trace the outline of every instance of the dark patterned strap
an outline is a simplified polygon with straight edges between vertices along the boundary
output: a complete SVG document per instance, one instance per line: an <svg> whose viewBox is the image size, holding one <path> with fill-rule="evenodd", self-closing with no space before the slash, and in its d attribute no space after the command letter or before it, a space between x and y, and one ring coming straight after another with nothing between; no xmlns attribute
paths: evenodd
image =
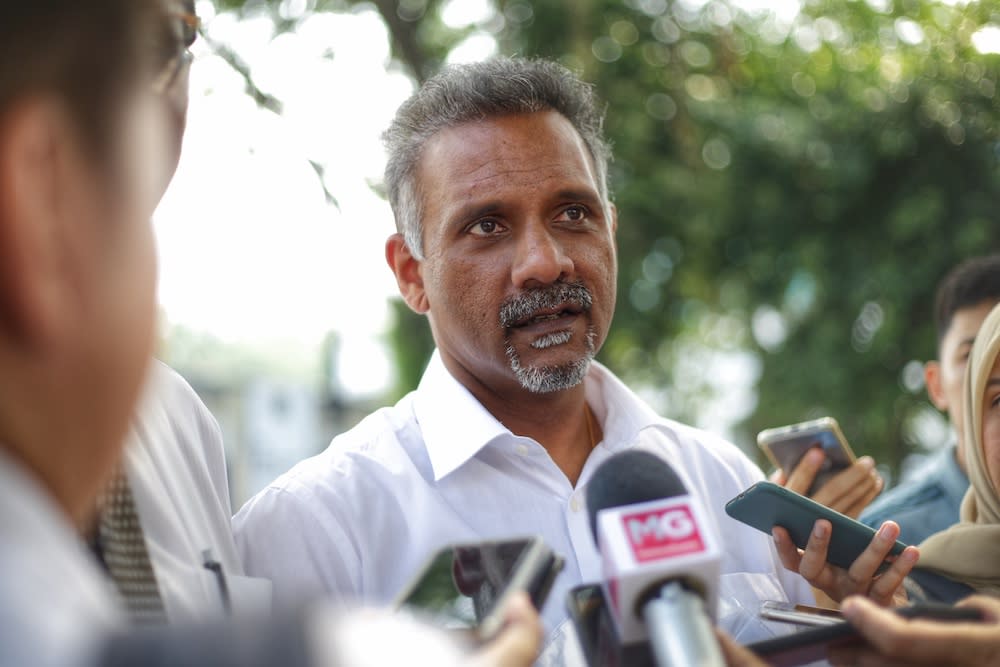
<svg viewBox="0 0 1000 667"><path fill-rule="evenodd" d="M121 472L115 476L104 495L97 531L97 544L101 558L120 594L133 621L139 624L161 624L167 621L165 610L145 540L131 489L125 474Z"/></svg>

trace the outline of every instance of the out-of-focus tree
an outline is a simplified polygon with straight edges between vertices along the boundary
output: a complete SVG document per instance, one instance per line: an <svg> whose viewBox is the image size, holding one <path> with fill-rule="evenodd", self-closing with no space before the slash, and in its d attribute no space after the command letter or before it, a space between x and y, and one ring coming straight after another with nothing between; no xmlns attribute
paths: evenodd
<svg viewBox="0 0 1000 667"><path fill-rule="evenodd" d="M965 257L1000 250L1000 111L998 39L1000 12L990 3L853 0L768 3L715 0L494 0L495 15L483 24L456 29L441 21L442 0L376 0L393 40L393 54L418 81L433 72L457 43L476 30L494 34L501 53L558 58L591 81L607 104L607 131L616 148L611 184L619 211L620 281L616 322L600 358L649 396L665 414L719 428L736 424L735 439L745 446L759 429L826 414L837 416L856 449L895 465L917 445L927 412L918 361L934 356L933 287L946 270ZM430 346L425 327L400 304L394 338L404 389L414 385ZM216 1L242 12L269 11L283 29L295 29L288 2ZM305 1L307 11L354 11L362 2ZM723 396L742 383L753 387L753 399Z"/></svg>
<svg viewBox="0 0 1000 667"><path fill-rule="evenodd" d="M857 448L896 464L916 442L916 426L926 406L915 360L934 355L932 307L934 285L947 269L964 257L1000 249L1000 98L996 90L1000 57L978 52L973 41L994 32L1000 16L985 3L956 6L926 2L809 2L787 15L739 9L739 3L649 0L576 4L514 0L504 6L531 17L505 33L505 50L557 57L582 70L608 102L608 132L615 144L614 188L620 215L621 276L615 330L603 354L606 361L637 384L667 388L663 410L695 419L704 400L732 381L717 354L751 353L756 360L758 400L745 417L738 439L746 443L758 429L827 414L837 416Z"/></svg>

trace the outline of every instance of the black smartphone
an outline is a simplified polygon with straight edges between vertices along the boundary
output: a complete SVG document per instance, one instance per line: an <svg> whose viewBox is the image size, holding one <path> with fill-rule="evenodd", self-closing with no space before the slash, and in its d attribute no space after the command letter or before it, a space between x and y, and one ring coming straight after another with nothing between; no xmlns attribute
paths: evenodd
<svg viewBox="0 0 1000 667"><path fill-rule="evenodd" d="M761 603L759 614L762 618L791 624L808 626L812 627L830 625L843 621L842 615L839 610L776 600L766 600Z"/></svg>
<svg viewBox="0 0 1000 667"><path fill-rule="evenodd" d="M764 659L773 667L794 667L820 660L825 660L830 647L861 640L855 627L845 621L837 623L811 628L794 633L749 644L745 646ZM938 604L918 604L896 609L896 613L907 618L923 618L933 620L957 622L963 621L967 622L982 621L982 614L978 609Z"/></svg>
<svg viewBox="0 0 1000 667"><path fill-rule="evenodd" d="M855 456L835 419L830 416L818 419L761 431L757 437L757 444L775 467L780 468L788 475L796 467L807 452L814 448L822 449L825 455L824 462L807 492L811 496L834 475L847 468L856 460Z"/></svg>
<svg viewBox="0 0 1000 667"><path fill-rule="evenodd" d="M527 591L536 609L541 609L556 577L563 567L564 559L550 550L538 536L504 540L448 545L430 557L409 585L396 599L395 607L419 610L423 617L443 628L460 632L477 641L489 641L503 626L502 608L507 597L514 591Z"/></svg>
<svg viewBox="0 0 1000 667"><path fill-rule="evenodd" d="M771 482L758 482L725 504L726 514L769 535L773 526L780 526L786 529L795 545L800 549L804 549L816 520L823 519L830 521L832 529L827 557L829 563L847 569L868 546L876 533L874 529L808 498ZM891 556L899 555L907 545L897 540L890 551ZM890 562L886 560L880 568L879 572L889 566Z"/></svg>

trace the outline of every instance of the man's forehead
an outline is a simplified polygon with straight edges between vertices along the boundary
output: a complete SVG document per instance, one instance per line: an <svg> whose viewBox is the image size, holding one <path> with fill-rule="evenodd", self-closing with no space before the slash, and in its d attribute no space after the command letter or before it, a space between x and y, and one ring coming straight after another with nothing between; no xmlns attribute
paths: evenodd
<svg viewBox="0 0 1000 667"><path fill-rule="evenodd" d="M454 125L441 130L427 140L421 155L419 170L423 179L437 174L444 178L462 177L465 182L501 176L516 180L537 178L539 174L555 175L560 172L578 172L596 184L596 169L585 143L571 123L555 110L523 114L512 114L481 119Z"/></svg>

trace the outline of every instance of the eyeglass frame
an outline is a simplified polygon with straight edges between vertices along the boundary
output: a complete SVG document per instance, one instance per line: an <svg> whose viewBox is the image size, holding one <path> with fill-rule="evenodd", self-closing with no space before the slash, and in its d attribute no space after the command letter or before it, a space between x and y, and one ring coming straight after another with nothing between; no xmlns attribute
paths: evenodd
<svg viewBox="0 0 1000 667"><path fill-rule="evenodd" d="M193 56L190 49L197 37L200 27L200 19L195 13L179 12L170 12L170 18L177 20L171 24L177 29L175 35L178 39L178 52L169 59L154 78L152 85L155 92L162 94L171 88L182 70L192 62Z"/></svg>

